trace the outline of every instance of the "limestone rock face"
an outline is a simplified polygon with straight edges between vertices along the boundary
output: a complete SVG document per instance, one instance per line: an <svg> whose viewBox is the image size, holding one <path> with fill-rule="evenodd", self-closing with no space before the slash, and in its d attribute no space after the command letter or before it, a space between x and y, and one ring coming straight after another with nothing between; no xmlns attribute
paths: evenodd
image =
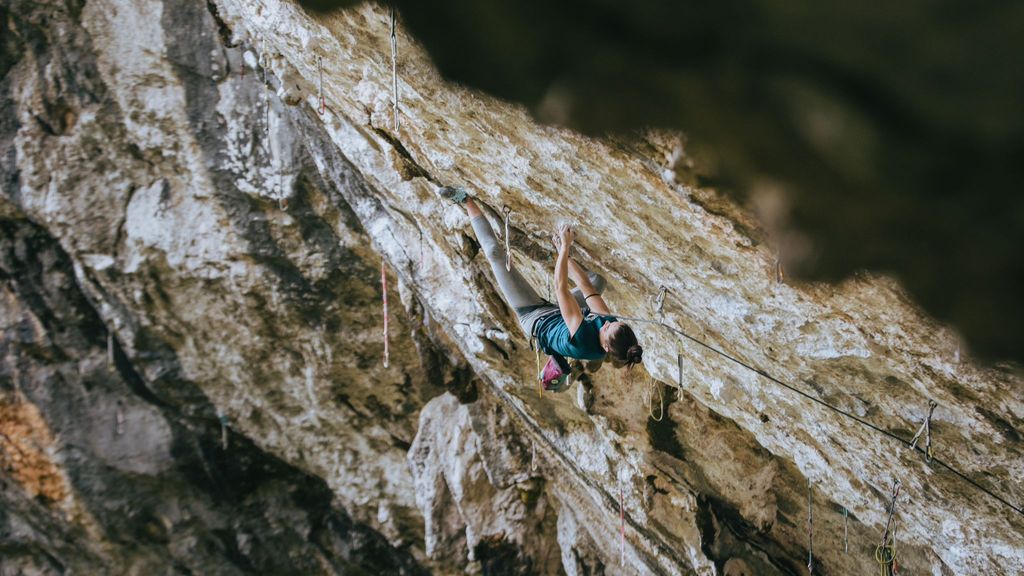
<svg viewBox="0 0 1024 576"><path fill-rule="evenodd" d="M509 240L515 264L544 294L554 256L547 238L558 220L580 223L579 260L609 280L607 299L622 316L658 317L649 302L665 286L664 322L896 436L909 440L936 399L932 435L937 457L1014 504L1024 501L1021 376L1017 366L978 367L961 350L954 335L921 313L892 280L867 276L836 286L779 283L765 234L746 211L711 192L678 184L670 174L681 153L679 137L660 133L599 140L533 122L525 110L443 82L411 39L398 30L399 126L394 125L388 15L372 4L315 19L291 3L248 0L96 0L86 3L5 3L0 118L0 260L4 359L0 378L1 572L394 573L551 573L792 574L807 569L809 485L816 573L877 571L873 551L883 532L891 480L904 483L897 509L899 562L908 574L1015 574L1024 571L1024 518L893 440L655 325L634 324L646 349L645 368L626 375L607 365L592 375L590 393L539 394L532 377L536 359L497 287L461 210L436 199L437 184L465 185L487 208L500 235L502 207L511 207ZM385 348L382 273L388 284L387 343Z"/></svg>

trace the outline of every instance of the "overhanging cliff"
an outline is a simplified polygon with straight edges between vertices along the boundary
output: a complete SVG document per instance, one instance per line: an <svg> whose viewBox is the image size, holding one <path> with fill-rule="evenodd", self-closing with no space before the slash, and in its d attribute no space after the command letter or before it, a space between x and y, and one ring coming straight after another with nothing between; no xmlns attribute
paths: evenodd
<svg viewBox="0 0 1024 576"><path fill-rule="evenodd" d="M543 292L553 257L547 237L559 219L581 222L580 258L609 279L608 301L624 315L651 317L650 299L666 286L665 322L899 437L910 438L934 398L933 440L938 456L1016 504L1022 498L1021 375L1015 366L980 367L961 355L955 335L922 314L893 281L865 275L837 286L779 283L765 233L745 210L713 192L685 186L673 175L687 163L683 140L663 132L598 140L534 122L523 109L443 82L411 39L398 33L399 127L394 126L388 13L371 4L316 18L287 2L155 0L74 4L8 3L1 129L5 258L3 425L22 431L5 439L4 544L22 566L158 566L170 560L199 573L373 571L766 574L801 573L807 558L807 487L812 484L815 570L839 575L872 566L893 478L904 482L898 511L900 563L907 572L1013 574L1024 570L1023 518L899 444L695 345L653 327L640 327L646 368L664 399L664 418L652 419L647 372L627 378L606 367L591 376L594 393L538 394L531 378L535 359L499 294L461 211L435 198L437 183L471 188L496 219L509 206L514 261ZM383 367L381 262L391 286L389 366ZM248 497L252 518L210 502ZM844 507L849 511L849 554L843 553ZM255 486L233 479L234 461ZM35 449L28 467L14 449ZM95 551L74 557L69 541ZM222 448L220 416L230 441Z"/></svg>

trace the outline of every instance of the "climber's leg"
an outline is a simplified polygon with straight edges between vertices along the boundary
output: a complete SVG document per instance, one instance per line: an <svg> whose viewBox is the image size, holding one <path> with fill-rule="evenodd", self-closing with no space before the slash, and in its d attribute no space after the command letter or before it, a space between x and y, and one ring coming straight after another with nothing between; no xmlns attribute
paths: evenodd
<svg viewBox="0 0 1024 576"><path fill-rule="evenodd" d="M485 216L479 211L472 199L466 199L467 212L472 216L470 221L482 250L491 266L492 271L499 286L506 300L515 310L517 315L521 315L535 307L546 304L529 283L514 267L510 270L506 269L506 252L494 233Z"/></svg>
<svg viewBox="0 0 1024 576"><path fill-rule="evenodd" d="M525 334L531 337L534 323L540 317L558 308L540 297L522 275L514 268L508 270L505 266L506 251L498 241L491 227L480 209L474 201L464 190L454 187L442 187L437 192L442 198L464 205L481 248L490 263L493 273L506 300L516 313Z"/></svg>

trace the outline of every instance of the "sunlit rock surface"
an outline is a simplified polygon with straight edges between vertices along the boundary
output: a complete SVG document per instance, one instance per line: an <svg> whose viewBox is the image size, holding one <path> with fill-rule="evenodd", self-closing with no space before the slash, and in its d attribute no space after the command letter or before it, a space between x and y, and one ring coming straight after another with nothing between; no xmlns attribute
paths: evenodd
<svg viewBox="0 0 1024 576"><path fill-rule="evenodd" d="M167 570L172 565L200 573L322 573L326 572L791 574L806 571L808 483L812 493L815 571L838 574L873 571L891 481L904 482L897 513L900 568L911 574L1014 574L1024 571L1024 519L901 445L695 345L654 327L638 325L647 367L626 376L606 366L594 374L589 410L581 410L577 390L540 396L531 378L535 357L498 292L462 212L434 197L435 184L465 185L488 207L498 231L502 206L509 206L514 261L544 294L553 255L547 237L558 220L580 223L579 259L609 279L608 302L623 315L652 317L650 299L666 286L665 322L900 437L910 439L934 398L933 441L937 456L1014 503L1024 501L1021 380L1017 367L978 368L950 332L923 315L891 280L865 276L838 286L780 283L766 235L748 213L713 193L679 184L671 173L683 154L679 138L662 132L601 141L534 123L523 109L442 82L423 53L398 30L399 123L394 126L388 14L371 4L315 19L291 3L152 1L75 4L7 3L0 134L4 355L0 401L3 483L0 539L16 572ZM389 288L389 363L384 367L381 263ZM843 553L843 508L848 509L849 554Z"/></svg>

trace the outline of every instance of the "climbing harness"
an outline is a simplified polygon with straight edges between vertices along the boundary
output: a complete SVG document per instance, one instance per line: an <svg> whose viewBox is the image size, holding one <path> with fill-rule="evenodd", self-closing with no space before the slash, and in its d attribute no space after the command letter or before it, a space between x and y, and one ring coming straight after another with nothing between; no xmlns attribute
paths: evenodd
<svg viewBox="0 0 1024 576"><path fill-rule="evenodd" d="M505 251L506 255L505 263L507 272L511 270L511 262L510 239L509 233L510 229L510 220L511 208L507 205L503 207L504 228Z"/></svg>
<svg viewBox="0 0 1024 576"><path fill-rule="evenodd" d="M910 445L910 449L916 449L919 440L924 433L925 438L925 459L927 463L931 463L933 454L931 444L931 435L930 424L934 410L938 406L935 401L929 399L929 407L927 416L915 435L912 439Z"/></svg>
<svg viewBox="0 0 1024 576"><path fill-rule="evenodd" d="M397 133L399 129L399 108L398 103L399 99L397 73L397 46L396 23L396 13L394 8L390 9L390 35L392 63L393 105L394 129Z"/></svg>
<svg viewBox="0 0 1024 576"><path fill-rule="evenodd" d="M384 346L383 367L388 369L389 363L389 331L388 310L387 287L386 264L382 258L381 267L381 281L382 291L383 313L383 336Z"/></svg>
<svg viewBox="0 0 1024 576"><path fill-rule="evenodd" d="M810 480L808 480L808 517L807 521L808 543L808 561L807 566L809 575L813 575L814 571L813 550L813 520L812 497L812 484Z"/></svg>
<svg viewBox="0 0 1024 576"><path fill-rule="evenodd" d="M843 507L844 531L844 540L843 538L844 546L844 554L848 554L848 511L846 507Z"/></svg>
<svg viewBox="0 0 1024 576"><path fill-rule="evenodd" d="M665 413L664 398L664 394L657 380L652 376L650 376L649 384L645 392L645 402L647 406L650 418L658 422L662 421ZM655 390L657 390L660 408L658 416L654 416L653 407L652 403L654 398Z"/></svg>
<svg viewBox="0 0 1024 576"><path fill-rule="evenodd" d="M625 534L624 511L624 505L621 481L618 484L620 511L620 566L624 566L625 552Z"/></svg>
<svg viewBox="0 0 1024 576"><path fill-rule="evenodd" d="M220 425L221 431L221 438L222 448L225 452L228 448L228 430L227 432L228 421L226 416L218 410L217 414Z"/></svg>
<svg viewBox="0 0 1024 576"><path fill-rule="evenodd" d="M897 570L896 563L896 529L895 512L897 500L902 486L900 480L894 480L893 486L891 492L891 501L888 511L888 515L885 529L880 544L876 547L875 556L880 566L880 576L893 576Z"/></svg>
<svg viewBox="0 0 1024 576"><path fill-rule="evenodd" d="M819 405L858 423L880 434L909 447L910 441L878 426L846 410L810 394L783 381L764 370L756 367L704 341L660 320L634 317L618 314L613 311L608 314L621 321L648 324L662 327L677 336L687 340L768 380ZM1016 505L977 482L949 464L937 458L932 458L931 462L945 469L966 483L1017 513L1024 516L1024 507Z"/></svg>

